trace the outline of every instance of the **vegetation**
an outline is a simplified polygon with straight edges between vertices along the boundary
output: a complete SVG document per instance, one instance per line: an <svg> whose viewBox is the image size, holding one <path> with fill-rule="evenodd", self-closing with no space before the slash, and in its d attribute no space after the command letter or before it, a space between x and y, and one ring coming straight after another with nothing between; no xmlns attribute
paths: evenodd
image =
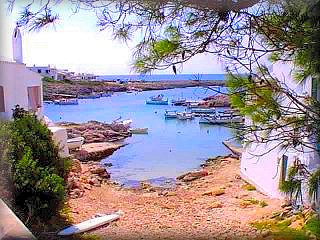
<svg viewBox="0 0 320 240"><path fill-rule="evenodd" d="M63 201L65 196L64 179L68 170L68 159L61 159L58 154L59 148L54 144L50 130L32 114L25 111L17 106L14 110L14 120L11 125L11 135L12 135L10 151L10 160L13 183L14 183L14 191L16 202L19 206L29 211L30 216L48 217L56 214Z"/></svg>

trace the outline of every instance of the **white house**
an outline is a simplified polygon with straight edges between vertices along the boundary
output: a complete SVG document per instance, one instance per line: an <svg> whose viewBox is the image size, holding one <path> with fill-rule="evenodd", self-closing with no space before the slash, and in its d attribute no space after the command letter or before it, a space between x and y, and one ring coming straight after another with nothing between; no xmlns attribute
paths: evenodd
<svg viewBox="0 0 320 240"><path fill-rule="evenodd" d="M14 30L12 39L13 49L13 58L15 62L0 60L0 119L11 119L12 115L12 109L16 106L14 105L19 105L25 109L34 112L40 119L43 115L42 106L43 106L42 89L42 85L41 76L27 69L26 65L23 64L22 51L22 44L21 35L17 26Z"/></svg>
<svg viewBox="0 0 320 240"><path fill-rule="evenodd" d="M245 147L244 151L241 158L241 177L253 185L262 192L274 198L282 198L285 196L279 190L279 186L280 182L286 179L289 167L293 164L296 159L299 159L311 171L320 166L320 159L318 153L309 148L306 148L299 151L293 148L286 151L283 150L277 141L273 141L266 144L257 143L253 143ZM319 101L320 97L320 87L315 79L309 78L303 82L299 83L293 79L292 67L279 62L273 65L272 75L284 82L291 89L300 95L306 95L316 97ZM247 123L252 120L246 119ZM289 107L289 101L287 101L288 105Z"/></svg>
<svg viewBox="0 0 320 240"><path fill-rule="evenodd" d="M21 34L18 27L15 27L12 39L13 53L13 57L14 61L0 60L0 120L8 120L12 119L12 110L18 105L28 111L34 112L39 119L45 119L43 113L43 99L42 76L39 74L29 70L23 62L22 53L22 41ZM69 150L66 144L67 140L67 134L66 129L57 127L49 127L49 128L53 134L53 138L60 148L60 155L64 157L69 155Z"/></svg>
<svg viewBox="0 0 320 240"><path fill-rule="evenodd" d="M51 65L45 66L38 66L34 65L31 67L26 67L33 72L37 73L44 77L49 77L55 80L58 80L58 70L56 68L49 66Z"/></svg>

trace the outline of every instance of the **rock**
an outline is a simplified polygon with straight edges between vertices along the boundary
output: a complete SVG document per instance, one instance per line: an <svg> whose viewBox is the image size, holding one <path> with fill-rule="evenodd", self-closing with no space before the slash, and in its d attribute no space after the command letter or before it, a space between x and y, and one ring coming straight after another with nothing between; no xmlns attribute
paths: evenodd
<svg viewBox="0 0 320 240"><path fill-rule="evenodd" d="M304 224L304 223L303 219L299 219L297 220L292 222L289 226L289 227L293 229L300 230L303 228Z"/></svg>
<svg viewBox="0 0 320 240"><path fill-rule="evenodd" d="M81 163L78 159L72 159L71 162L71 170L69 171L76 173L80 173L82 172L82 168Z"/></svg>
<svg viewBox="0 0 320 240"><path fill-rule="evenodd" d="M261 236L265 238L266 237L270 236L272 233L272 231L270 230L262 230L261 232Z"/></svg>
<svg viewBox="0 0 320 240"><path fill-rule="evenodd" d="M202 195L206 195L219 196L225 194L225 190L222 188L214 188L212 189L207 191L202 194Z"/></svg>
<svg viewBox="0 0 320 240"><path fill-rule="evenodd" d="M215 202L210 203L210 208L222 208L222 206L223 206L221 202L217 201L213 201Z"/></svg>
<svg viewBox="0 0 320 240"><path fill-rule="evenodd" d="M312 234L309 235L309 240L317 240L318 239L316 235Z"/></svg>
<svg viewBox="0 0 320 240"><path fill-rule="evenodd" d="M289 200L285 200L281 205L281 208L283 208L291 206L291 202Z"/></svg>
<svg viewBox="0 0 320 240"><path fill-rule="evenodd" d="M177 195L176 192L170 191L168 192L164 195L168 197L172 196L176 196Z"/></svg>
<svg viewBox="0 0 320 240"><path fill-rule="evenodd" d="M106 169L102 167L97 167L92 169L89 171L93 174L99 174L97 175L104 174L106 171Z"/></svg>
<svg viewBox="0 0 320 240"><path fill-rule="evenodd" d="M192 181L208 175L208 172L204 170L198 170L200 171L195 171L189 172L180 176L177 177L178 180L187 181Z"/></svg>
<svg viewBox="0 0 320 240"><path fill-rule="evenodd" d="M89 184L85 184L84 187L85 189L90 190L92 189L92 186Z"/></svg>
<svg viewBox="0 0 320 240"><path fill-rule="evenodd" d="M93 177L89 179L88 182L88 183L92 185L96 185L100 184L99 180Z"/></svg>
<svg viewBox="0 0 320 240"><path fill-rule="evenodd" d="M114 165L111 163L104 163L103 165L106 167L112 167Z"/></svg>

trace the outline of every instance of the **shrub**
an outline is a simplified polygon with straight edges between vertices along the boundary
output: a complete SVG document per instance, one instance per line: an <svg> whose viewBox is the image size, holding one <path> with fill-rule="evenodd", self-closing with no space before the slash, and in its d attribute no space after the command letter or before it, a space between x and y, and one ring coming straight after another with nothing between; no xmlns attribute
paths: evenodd
<svg viewBox="0 0 320 240"><path fill-rule="evenodd" d="M63 159L58 156L59 151L58 147L54 144L50 130L32 114L28 113L17 106L13 113L14 119L11 125L12 138L12 142L10 151L12 175L15 188L15 196L17 204L25 208L27 207L36 215L49 217L57 212L60 203L63 201L65 193L64 180L68 170L68 159Z"/></svg>

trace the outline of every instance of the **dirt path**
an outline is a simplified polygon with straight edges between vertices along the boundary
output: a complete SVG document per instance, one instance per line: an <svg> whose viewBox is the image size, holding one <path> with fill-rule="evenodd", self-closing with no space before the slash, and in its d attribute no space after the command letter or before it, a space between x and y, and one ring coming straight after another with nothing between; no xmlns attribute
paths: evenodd
<svg viewBox="0 0 320 240"><path fill-rule="evenodd" d="M113 185L104 185L100 188L96 188L87 193L84 197L76 199L70 199L69 202L73 212L74 221L79 222L87 219L98 213L110 213L121 209L124 213L120 220L92 232L106 239L255 239L259 238L254 230L249 226L250 222L260 219L278 209L280 205L278 200L272 200L256 191L250 191L243 189L244 182L239 177L239 160L231 158L226 158L221 163L205 167L209 175L186 184L178 185L173 191L165 192L161 191L151 192L122 189ZM262 207L257 204L246 206L244 199L253 199L266 202L268 206ZM216 193L220 196L212 196Z"/></svg>

